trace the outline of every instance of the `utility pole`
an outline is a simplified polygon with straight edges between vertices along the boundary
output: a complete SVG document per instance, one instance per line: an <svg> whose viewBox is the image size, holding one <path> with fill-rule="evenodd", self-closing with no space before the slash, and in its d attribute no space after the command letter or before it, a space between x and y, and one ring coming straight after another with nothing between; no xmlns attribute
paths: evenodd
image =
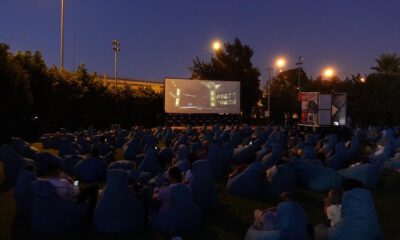
<svg viewBox="0 0 400 240"><path fill-rule="evenodd" d="M298 61L296 64L298 72L298 85L297 89L300 93L301 89L301 72L302 66L304 59L302 56L299 56Z"/></svg>
<svg viewBox="0 0 400 240"><path fill-rule="evenodd" d="M117 88L117 67L118 53L120 50L120 42L117 40L113 40L112 43L112 45L114 53L114 70L115 86L115 91L116 95L118 93Z"/></svg>
<svg viewBox="0 0 400 240"><path fill-rule="evenodd" d="M61 0L61 42L60 46L61 50L60 55L60 65L61 71L64 67L64 0Z"/></svg>

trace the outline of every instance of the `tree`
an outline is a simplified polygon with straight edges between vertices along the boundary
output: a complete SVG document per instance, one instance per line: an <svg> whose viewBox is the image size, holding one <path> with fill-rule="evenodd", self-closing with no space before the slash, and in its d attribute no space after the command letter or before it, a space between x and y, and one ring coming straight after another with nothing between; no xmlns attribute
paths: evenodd
<svg viewBox="0 0 400 240"><path fill-rule="evenodd" d="M0 141L7 141L11 135L20 135L23 133L25 124L29 119L29 114L32 102L32 96L30 90L30 85L27 72L15 61L14 55L9 50L8 44L0 44L0 108L3 114L0 119Z"/></svg>
<svg viewBox="0 0 400 240"><path fill-rule="evenodd" d="M210 62L201 61L197 56L193 62L193 66L189 68L192 72L192 79L217 80L221 80L240 81L241 111L245 117L249 117L252 109L257 103L260 97L261 93L259 88L260 84L260 70L252 65L251 59L254 53L250 47L242 44L240 40L236 38L233 44L227 42L224 45L224 49L216 52L214 57L212 57Z"/></svg>
<svg viewBox="0 0 400 240"><path fill-rule="evenodd" d="M393 74L394 73L400 73L400 57L398 57L395 53L389 54L391 53L385 53L387 54L383 54L377 59L375 59L377 66L370 68L372 69L379 73Z"/></svg>

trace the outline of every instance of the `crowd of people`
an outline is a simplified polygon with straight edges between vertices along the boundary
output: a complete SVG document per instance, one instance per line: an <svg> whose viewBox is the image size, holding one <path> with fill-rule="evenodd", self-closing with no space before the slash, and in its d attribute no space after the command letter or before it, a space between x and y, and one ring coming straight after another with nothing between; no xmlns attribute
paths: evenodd
<svg viewBox="0 0 400 240"><path fill-rule="evenodd" d="M279 204L274 208L254 210L254 222L245 235L246 239L384 239L382 233L370 190L376 187L383 169L400 170L400 140L398 128L338 128L331 131L321 132L315 129L307 131L296 128L273 125L252 127L247 125L208 126L179 128L161 127L150 129L135 126L128 130L114 124L110 129L99 131L92 127L74 132L63 129L55 133L44 134L40 139L44 148L58 149L58 155L39 151L21 139L14 138L11 144L0 147L0 158L3 163L6 181L15 181L14 194L17 206L17 215L30 223L33 233L60 234L78 231L87 224L93 223L98 231L108 233L135 232L148 224L154 230L173 236L196 230L201 224L203 214L219 208L218 194L214 186L214 180L228 178L227 189L230 194L246 198L280 200ZM296 190L300 188L328 193L321 210L326 214L327 221L316 226L311 226L301 204L296 201ZM115 149L122 149L124 160L115 160ZM105 184L104 188L99 187L103 180Z"/></svg>

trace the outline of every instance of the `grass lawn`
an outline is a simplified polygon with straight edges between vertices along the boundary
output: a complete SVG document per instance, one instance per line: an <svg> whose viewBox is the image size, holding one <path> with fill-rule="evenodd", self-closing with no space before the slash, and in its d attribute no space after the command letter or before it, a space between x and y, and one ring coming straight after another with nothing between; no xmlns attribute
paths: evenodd
<svg viewBox="0 0 400 240"><path fill-rule="evenodd" d="M185 239L243 239L247 229L251 224L253 220L253 210L256 208L265 208L273 206L277 203L272 201L251 200L235 197L227 193L225 185L226 181L222 180L216 183L216 188L218 189L220 200L222 206L219 210L203 216L203 223L199 231L182 236ZM381 179L379 186L373 193L381 225L386 239L400 239L400 173L390 172L385 171ZM15 211L15 202L13 196L13 191L10 187L3 183L0 187L0 240L12 239L12 231L20 239L26 239L28 230L25 225L18 223L12 224ZM303 190L299 190L298 197L308 215L309 221L313 226L324 221L324 217L322 211L324 198L327 193L320 193ZM76 236L72 237L66 237L63 239L164 239L163 236L154 233L149 228L145 228L142 232L134 234L114 235L106 235L96 232L92 227ZM0 162L0 182L3 182L3 167ZM34 146L41 150L43 149L40 143L35 143ZM119 150L117 153L117 159L122 159L122 154ZM57 152L53 150L45 150L55 153Z"/></svg>

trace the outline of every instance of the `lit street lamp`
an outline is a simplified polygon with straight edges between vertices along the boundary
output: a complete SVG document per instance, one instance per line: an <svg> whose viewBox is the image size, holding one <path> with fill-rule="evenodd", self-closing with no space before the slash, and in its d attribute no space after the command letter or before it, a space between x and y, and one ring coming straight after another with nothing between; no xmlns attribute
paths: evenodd
<svg viewBox="0 0 400 240"><path fill-rule="evenodd" d="M117 63L118 53L120 50L120 42L117 40L113 40L112 43L112 45L114 53L114 70L115 86L115 92L117 95Z"/></svg>
<svg viewBox="0 0 400 240"><path fill-rule="evenodd" d="M330 79L334 76L335 72L333 68L328 67L329 68L325 68L323 71L323 75L325 78Z"/></svg>
<svg viewBox="0 0 400 240"><path fill-rule="evenodd" d="M267 93L268 92L267 111L267 116L265 117L269 117L270 115L270 103L271 97L270 99L271 92L270 83L273 77L274 78L276 74L276 68L278 68L280 73L281 72L282 72L284 67L286 66L286 59L282 57L279 57L275 62L274 67L271 67L267 68L268 72Z"/></svg>
<svg viewBox="0 0 400 240"><path fill-rule="evenodd" d="M222 49L222 43L218 40L216 40L212 42L212 49L216 52Z"/></svg>

